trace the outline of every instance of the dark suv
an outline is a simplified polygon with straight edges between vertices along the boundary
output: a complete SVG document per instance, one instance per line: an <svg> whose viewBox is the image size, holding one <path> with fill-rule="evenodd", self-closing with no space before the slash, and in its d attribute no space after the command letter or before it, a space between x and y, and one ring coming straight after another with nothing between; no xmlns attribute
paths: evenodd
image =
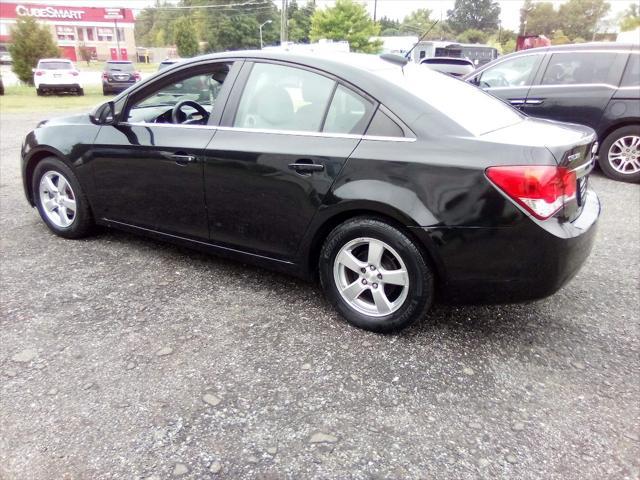
<svg viewBox="0 0 640 480"><path fill-rule="evenodd" d="M525 50L499 58L468 75L465 79L518 108L531 116L587 125L596 130L600 144L598 161L604 173L614 179L631 182L640 182L640 47L636 45L609 43L589 43L585 44L555 46Z"/></svg>
<svg viewBox="0 0 640 480"><path fill-rule="evenodd" d="M102 77L103 94L105 95L119 93L123 91L132 85L141 80L140 73L136 71L132 62L130 61L107 61L105 64L105 68Z"/></svg>

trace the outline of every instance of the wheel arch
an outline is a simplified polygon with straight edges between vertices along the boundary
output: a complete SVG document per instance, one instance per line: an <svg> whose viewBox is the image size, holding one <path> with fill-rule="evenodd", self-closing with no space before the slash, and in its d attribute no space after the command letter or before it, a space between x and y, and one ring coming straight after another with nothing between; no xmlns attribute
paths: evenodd
<svg viewBox="0 0 640 480"><path fill-rule="evenodd" d="M27 196L28 201L31 206L35 206L35 200L32 186L33 182L33 175L38 164L46 158L53 157L65 163L69 168L73 169L72 163L58 150L49 146L41 146L31 151L25 161L24 182L24 186Z"/></svg>
<svg viewBox="0 0 640 480"><path fill-rule="evenodd" d="M598 155L602 154L601 153L601 148L604 143L605 139L612 133L619 129L630 126L636 126L640 127L640 118L632 118L634 117L621 120L608 126L600 133L598 138L599 146Z"/></svg>
<svg viewBox="0 0 640 480"><path fill-rule="evenodd" d="M318 262L322 245L331 231L339 225L353 218L360 217L366 217L379 219L397 228L410 238L421 252L433 272L436 285L441 285L446 277L443 263L439 255L434 241L426 230L418 226L408 217L400 212L386 205L373 202L358 203L345 208L341 208L330 213L326 212L319 214L322 218L316 220L307 235L306 247L301 256L306 278L316 279L318 274Z"/></svg>

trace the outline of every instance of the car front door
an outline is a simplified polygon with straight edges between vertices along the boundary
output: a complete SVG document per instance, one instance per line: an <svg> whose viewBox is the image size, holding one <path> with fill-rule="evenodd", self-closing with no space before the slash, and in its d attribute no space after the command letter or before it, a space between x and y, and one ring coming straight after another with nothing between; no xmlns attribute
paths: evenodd
<svg viewBox="0 0 640 480"><path fill-rule="evenodd" d="M505 59L490 66L466 80L519 109L524 109L529 89L544 57L543 52L519 55Z"/></svg>
<svg viewBox="0 0 640 480"><path fill-rule="evenodd" d="M186 237L207 240L209 236L203 184L204 150L214 135L213 118L221 113L223 100L227 92L227 80L234 76L233 62L220 62L194 66L163 76L143 90L130 95L117 123L101 127L94 144L91 160L100 219ZM206 116L198 113L193 104L182 107L172 116L174 107L185 100L194 102L206 110Z"/></svg>
<svg viewBox="0 0 640 480"><path fill-rule="evenodd" d="M532 116L587 125L596 129L606 107L619 84L621 75L629 54L602 50L600 51L567 51L550 53L530 90L526 100L525 112Z"/></svg>
<svg viewBox="0 0 640 480"><path fill-rule="evenodd" d="M361 139L375 108L374 102L361 92L319 72L285 64L262 62L246 62L229 99L218 133L206 148L205 189L209 218L211 240L217 244L232 246L247 252L285 260L294 258L301 239L344 163Z"/></svg>

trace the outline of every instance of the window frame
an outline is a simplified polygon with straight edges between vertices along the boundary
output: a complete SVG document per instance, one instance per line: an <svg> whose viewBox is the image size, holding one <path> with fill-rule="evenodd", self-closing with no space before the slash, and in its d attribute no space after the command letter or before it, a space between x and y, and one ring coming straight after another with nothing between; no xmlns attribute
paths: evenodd
<svg viewBox="0 0 640 480"><path fill-rule="evenodd" d="M209 72L214 65L231 63L228 75L221 88L212 111L206 125L200 125L160 124L151 123L143 125L153 126L156 125L165 126L191 128L215 127L219 126L221 117L233 86L237 79L240 70L245 61L234 58L210 60L195 65L189 64L175 70L167 71L161 71L165 74L158 74L158 78L141 88L133 91L128 95L124 106L118 114L118 122L124 124L129 124L127 119L131 108L139 101L152 95L159 90L186 78Z"/></svg>
<svg viewBox="0 0 640 480"><path fill-rule="evenodd" d="M225 106L220 125L222 127L239 131L274 132L281 132L296 135L324 136L329 137L354 136L364 136L374 115L381 103L361 89L328 72L302 64L291 62L269 59L261 59L253 58L246 60L242 66ZM271 64L303 70L322 76L335 82L323 116L319 131L265 129L261 128L249 128L233 127L239 106L253 68L257 64ZM368 117L365 121L366 125L362 134L324 133L323 130L327 115L333 101L335 93L339 85L355 93L371 103L372 107Z"/></svg>

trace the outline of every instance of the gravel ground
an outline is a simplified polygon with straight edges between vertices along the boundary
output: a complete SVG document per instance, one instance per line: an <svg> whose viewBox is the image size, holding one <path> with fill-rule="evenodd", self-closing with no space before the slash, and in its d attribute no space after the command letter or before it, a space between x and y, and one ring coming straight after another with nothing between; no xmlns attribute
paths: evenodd
<svg viewBox="0 0 640 480"><path fill-rule="evenodd" d="M598 174L592 179L604 205L595 251L576 279L552 298L525 305L470 307L436 306L432 313L436 325L418 325L396 336L380 336L351 328L332 311L316 286L273 273L118 232L106 231L83 241L68 241L52 235L24 200L19 173L19 146L26 132L41 118L35 114L6 114L0 120L1 143L0 220L1 261L0 322L0 477L4 479L203 478L404 478L635 479L640 476L640 342L639 338L640 186L612 182Z"/></svg>

